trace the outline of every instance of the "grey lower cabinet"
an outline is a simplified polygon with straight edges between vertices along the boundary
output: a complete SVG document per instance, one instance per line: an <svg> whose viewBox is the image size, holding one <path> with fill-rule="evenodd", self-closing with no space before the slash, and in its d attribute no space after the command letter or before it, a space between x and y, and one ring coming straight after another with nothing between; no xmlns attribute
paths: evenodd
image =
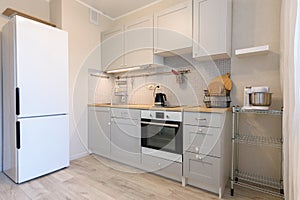
<svg viewBox="0 0 300 200"><path fill-rule="evenodd" d="M109 158L110 156L110 108L108 107L89 107L88 110L88 147L90 152L99 155Z"/></svg>
<svg viewBox="0 0 300 200"><path fill-rule="evenodd" d="M177 181L181 181L182 179L182 163L180 162L173 161L164 159L156 156L146 155L148 154L142 154L142 169L146 171L147 172L149 172L163 176Z"/></svg>
<svg viewBox="0 0 300 200"><path fill-rule="evenodd" d="M183 146L184 150L183 157L183 185L187 184L218 194L220 199L222 196L226 185L229 180L230 170L230 162L231 120L231 112L217 113L208 113L184 112L183 120L184 124L183 131Z"/></svg>
<svg viewBox="0 0 300 200"><path fill-rule="evenodd" d="M135 167L140 168L141 164L141 137L140 114L140 110L132 109L111 108L111 142L110 146L111 150L111 159Z"/></svg>

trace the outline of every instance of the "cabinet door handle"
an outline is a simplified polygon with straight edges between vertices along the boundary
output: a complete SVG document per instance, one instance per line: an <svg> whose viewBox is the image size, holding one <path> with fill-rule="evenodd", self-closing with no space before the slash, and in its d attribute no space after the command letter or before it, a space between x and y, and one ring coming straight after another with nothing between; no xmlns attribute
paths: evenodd
<svg viewBox="0 0 300 200"><path fill-rule="evenodd" d="M211 136L214 134L210 134L201 132L197 132L196 134L204 135Z"/></svg>
<svg viewBox="0 0 300 200"><path fill-rule="evenodd" d="M16 88L16 115L20 115L20 89L18 88Z"/></svg>
<svg viewBox="0 0 300 200"><path fill-rule="evenodd" d="M19 140L21 140L20 136L21 138L20 133L20 123L18 120L16 123L16 148L19 149L21 148L21 141Z"/></svg>
<svg viewBox="0 0 300 200"><path fill-rule="evenodd" d="M160 123L153 122L141 121L141 124L151 125L158 126L172 127L177 128L180 126L176 124L172 124Z"/></svg>
<svg viewBox="0 0 300 200"><path fill-rule="evenodd" d="M201 132L197 131L198 132L189 132L195 134L204 135L213 136L213 134L205 133L204 134L201 130Z"/></svg>
<svg viewBox="0 0 300 200"><path fill-rule="evenodd" d="M195 118L196 120L201 121L206 121L208 119L204 118Z"/></svg>

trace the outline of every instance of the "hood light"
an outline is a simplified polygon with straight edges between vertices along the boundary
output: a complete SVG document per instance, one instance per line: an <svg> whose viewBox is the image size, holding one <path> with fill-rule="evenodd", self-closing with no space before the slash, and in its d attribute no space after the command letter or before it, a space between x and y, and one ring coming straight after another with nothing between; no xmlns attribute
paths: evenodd
<svg viewBox="0 0 300 200"><path fill-rule="evenodd" d="M106 73L118 73L131 71L138 70L142 69L144 67L138 66L137 67L123 68L122 69L110 70L106 71Z"/></svg>

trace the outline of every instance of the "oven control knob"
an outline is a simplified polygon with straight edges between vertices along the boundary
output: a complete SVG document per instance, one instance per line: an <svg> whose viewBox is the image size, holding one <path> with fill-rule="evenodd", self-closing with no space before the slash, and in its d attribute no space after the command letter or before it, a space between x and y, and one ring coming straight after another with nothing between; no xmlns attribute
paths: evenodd
<svg viewBox="0 0 300 200"><path fill-rule="evenodd" d="M166 118L169 119L170 118L169 115L166 115Z"/></svg>
<svg viewBox="0 0 300 200"><path fill-rule="evenodd" d="M150 115L151 119L153 116L151 113Z"/></svg>

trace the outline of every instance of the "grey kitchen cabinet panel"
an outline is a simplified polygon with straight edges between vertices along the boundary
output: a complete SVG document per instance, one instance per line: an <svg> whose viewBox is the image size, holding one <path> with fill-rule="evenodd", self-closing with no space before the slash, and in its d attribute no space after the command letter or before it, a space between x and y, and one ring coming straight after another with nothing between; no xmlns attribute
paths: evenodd
<svg viewBox="0 0 300 200"><path fill-rule="evenodd" d="M124 43L123 26L118 26L111 29L101 33L101 66L103 71L109 70L118 69L123 67L124 59L124 54L123 56L124 50Z"/></svg>
<svg viewBox="0 0 300 200"><path fill-rule="evenodd" d="M184 150L183 159L183 176L185 181L182 185L188 184L219 194L219 198L221 198L224 192L227 183L229 179L230 165L230 153L232 116L232 112L216 113L210 113L184 112L183 139Z"/></svg>
<svg viewBox="0 0 300 200"><path fill-rule="evenodd" d="M188 152L198 153L206 155L210 155L218 157L222 156L221 155L221 146L220 139L222 132L223 131L219 128L212 128L187 125L184 125L183 130L184 134L183 143L184 151L190 151Z"/></svg>
<svg viewBox="0 0 300 200"><path fill-rule="evenodd" d="M181 181L182 177L182 163L169 160L145 154L142 154L142 169L148 172L150 172L169 178L177 181Z"/></svg>
<svg viewBox="0 0 300 200"><path fill-rule="evenodd" d="M211 58L215 59L230 58L231 54L231 44L232 10L232 0L194 0L193 27L193 37L194 41L193 46L193 57L197 59L204 59Z"/></svg>
<svg viewBox="0 0 300 200"><path fill-rule="evenodd" d="M111 159L136 167L140 167L141 159L141 130L140 125L138 120L114 118L111 119Z"/></svg>
<svg viewBox="0 0 300 200"><path fill-rule="evenodd" d="M201 113L193 112L184 112L183 123L185 124L198 126L213 127L223 127L224 123L224 115L217 113L207 113L199 112Z"/></svg>
<svg viewBox="0 0 300 200"><path fill-rule="evenodd" d="M153 63L154 58L153 49L153 14L149 17L144 17L134 21L129 22L124 25L124 48L125 50L124 65L130 67L134 66L145 65Z"/></svg>
<svg viewBox="0 0 300 200"><path fill-rule="evenodd" d="M104 156L109 158L110 156L110 108L104 107L89 107L88 112L88 147L91 152L99 155Z"/></svg>
<svg viewBox="0 0 300 200"><path fill-rule="evenodd" d="M215 193L219 193L220 177L220 160L221 159L203 155L188 152L184 152L184 166L183 175L188 178L188 184L190 184L201 188Z"/></svg>
<svg viewBox="0 0 300 200"><path fill-rule="evenodd" d="M118 26L106 31L101 33L102 39L101 51L102 59L102 66L104 66L109 70L121 69L139 66L144 65L152 64L156 62L156 58L153 53L153 40L154 36L153 29L153 15L134 20Z"/></svg>
<svg viewBox="0 0 300 200"><path fill-rule="evenodd" d="M192 0L187 1L171 7L161 11L154 13L154 53L164 56L171 56L177 54L182 54L191 53L192 49L192 25L193 17L192 13L193 9Z"/></svg>
<svg viewBox="0 0 300 200"><path fill-rule="evenodd" d="M140 110L136 109L117 108L111 108L111 117L114 118L121 118L128 119L139 120L140 118Z"/></svg>

